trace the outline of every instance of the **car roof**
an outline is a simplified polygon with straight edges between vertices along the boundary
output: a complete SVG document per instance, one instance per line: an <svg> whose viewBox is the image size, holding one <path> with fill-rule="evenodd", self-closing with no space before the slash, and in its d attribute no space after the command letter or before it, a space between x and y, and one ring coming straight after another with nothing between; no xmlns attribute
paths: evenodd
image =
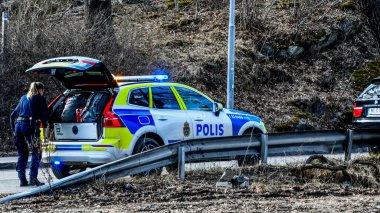
<svg viewBox="0 0 380 213"><path fill-rule="evenodd" d="M142 86L140 87L149 86L180 86L191 87L183 84L172 82L126 82L128 83L123 83L119 84L119 87L127 87L129 86L138 84Z"/></svg>
<svg viewBox="0 0 380 213"><path fill-rule="evenodd" d="M129 83L119 84L120 91L121 90L122 90L129 87L136 88L136 84L137 85L141 87L146 87L163 86L178 86L190 89L195 91L201 94L205 97L211 101L214 101L211 98L202 92L190 86L184 84L171 82L127 82Z"/></svg>
<svg viewBox="0 0 380 213"><path fill-rule="evenodd" d="M371 83L376 84L380 84L380 77L378 77L374 79L371 81Z"/></svg>

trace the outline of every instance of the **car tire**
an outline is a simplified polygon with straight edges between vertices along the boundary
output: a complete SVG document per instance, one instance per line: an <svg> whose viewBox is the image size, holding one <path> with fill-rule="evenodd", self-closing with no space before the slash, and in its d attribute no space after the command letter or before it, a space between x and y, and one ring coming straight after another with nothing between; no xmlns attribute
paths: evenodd
<svg viewBox="0 0 380 213"><path fill-rule="evenodd" d="M52 166L52 171L55 176L57 179L61 179L69 176L83 171L87 169L84 167L80 167L80 168L75 166L71 166L63 164L55 165L54 163Z"/></svg>
<svg viewBox="0 0 380 213"><path fill-rule="evenodd" d="M143 152L159 147L160 145L155 139L147 137L141 137L136 143L135 148L134 146L133 154L135 154ZM139 176L146 176L154 174L161 174L162 170L162 168L157 168L159 169L149 170L149 171L137 174Z"/></svg>
<svg viewBox="0 0 380 213"><path fill-rule="evenodd" d="M238 158L237 160L238 164L239 167L246 166L252 166L259 165L260 159L261 161L260 155L246 155L248 156L243 156ZM247 129L242 135L260 134L262 134L262 133L259 129L255 129L249 128L251 129Z"/></svg>
<svg viewBox="0 0 380 213"><path fill-rule="evenodd" d="M160 146L160 145L155 139L146 137L141 137L136 143L135 148L134 146L133 154L135 154L150 150L156 148Z"/></svg>

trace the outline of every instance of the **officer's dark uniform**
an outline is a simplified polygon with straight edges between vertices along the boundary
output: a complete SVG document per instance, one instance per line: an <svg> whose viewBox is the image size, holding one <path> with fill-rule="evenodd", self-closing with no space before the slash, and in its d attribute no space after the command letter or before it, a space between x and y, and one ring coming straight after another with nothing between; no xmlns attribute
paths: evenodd
<svg viewBox="0 0 380 213"><path fill-rule="evenodd" d="M31 147L32 151L32 158L30 164L30 178L31 184L36 185L41 185L37 178L39 165L41 158L40 142L38 140L40 132L39 129L39 123L36 121L40 120L44 128L46 127L47 119L47 108L46 101L44 97L40 95L35 95L28 99L25 94L21 99L15 110L11 113L11 127L15 137L14 142L17 148L18 154L17 170L20 181L20 185L23 186L29 185L26 179L25 171L28 159L29 152L28 149L28 143Z"/></svg>

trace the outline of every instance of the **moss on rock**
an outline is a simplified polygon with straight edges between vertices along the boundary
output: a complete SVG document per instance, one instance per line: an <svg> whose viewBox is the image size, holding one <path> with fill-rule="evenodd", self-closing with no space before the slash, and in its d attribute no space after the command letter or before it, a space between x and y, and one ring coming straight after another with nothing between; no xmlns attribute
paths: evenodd
<svg viewBox="0 0 380 213"><path fill-rule="evenodd" d="M300 0L280 0L278 3L280 7L284 8L288 8L298 6L300 5Z"/></svg>
<svg viewBox="0 0 380 213"><path fill-rule="evenodd" d="M355 10L356 8L355 1L350 0L348 1L343 2L340 4L340 8L344 10Z"/></svg>
<svg viewBox="0 0 380 213"><path fill-rule="evenodd" d="M280 122L275 124L274 127L277 132L279 132L292 131L296 125L297 126L300 122L300 118L299 115L294 115L292 118L288 117L290 118L286 121Z"/></svg>
<svg viewBox="0 0 380 213"><path fill-rule="evenodd" d="M162 15L159 13L155 12L151 12L147 14L149 15L145 16L150 19L155 19L160 17Z"/></svg>
<svg viewBox="0 0 380 213"><path fill-rule="evenodd" d="M318 41L319 40L325 36L326 36L327 33L326 30L322 29L323 30L319 30L315 35L315 37Z"/></svg>
<svg viewBox="0 0 380 213"><path fill-rule="evenodd" d="M362 92L368 85L371 81L373 79L380 76L380 60L375 61L371 62L366 66L354 71L353 74L354 80L352 84L352 88L356 91L358 92Z"/></svg>
<svg viewBox="0 0 380 213"><path fill-rule="evenodd" d="M338 16L336 19L337 23L340 23L344 21L345 19L346 21L346 16Z"/></svg>

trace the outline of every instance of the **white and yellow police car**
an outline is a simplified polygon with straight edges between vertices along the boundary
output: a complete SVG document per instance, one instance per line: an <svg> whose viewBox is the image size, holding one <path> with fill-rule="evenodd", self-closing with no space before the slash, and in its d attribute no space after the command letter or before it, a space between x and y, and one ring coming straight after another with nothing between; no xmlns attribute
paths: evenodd
<svg viewBox="0 0 380 213"><path fill-rule="evenodd" d="M182 84L167 82L168 77L164 75L142 76L126 76L114 77L100 60L84 57L71 56L49 59L38 63L26 71L35 75L47 75L52 76L63 84L67 90L53 100L49 107L50 114L49 123L50 135L44 147L43 162L52 164L53 172L57 178L62 178L86 168L106 163L163 145L174 143L184 140L212 137L235 136L250 133L265 133L266 129L260 118L245 112L229 109L223 109L222 105L214 101L196 89Z"/></svg>

